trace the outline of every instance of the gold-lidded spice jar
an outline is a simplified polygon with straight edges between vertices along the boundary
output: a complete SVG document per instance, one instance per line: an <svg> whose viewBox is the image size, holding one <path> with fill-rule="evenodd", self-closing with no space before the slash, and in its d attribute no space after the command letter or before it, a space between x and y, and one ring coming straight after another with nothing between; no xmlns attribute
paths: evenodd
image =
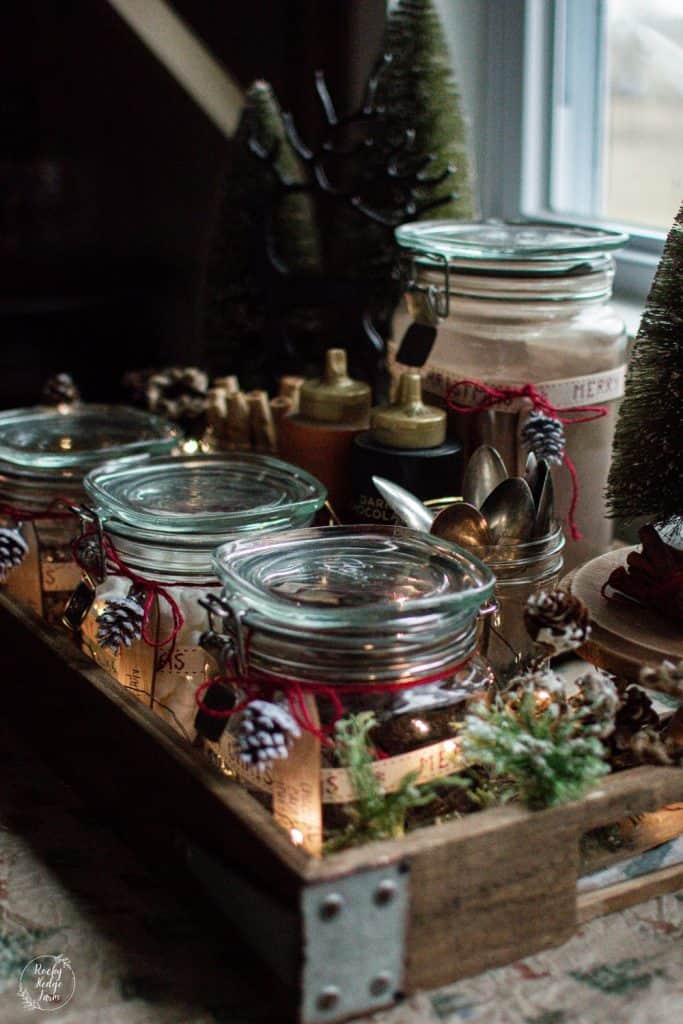
<svg viewBox="0 0 683 1024"><path fill-rule="evenodd" d="M349 377L347 366L347 352L343 349L327 349L324 371L322 378L305 380L299 393L299 407L295 414L283 417L279 426L279 447L282 458L305 469L322 482L327 489L330 502L338 517L346 518L351 498L350 467L351 449L354 437L368 426L372 397L369 385Z"/></svg>
<svg viewBox="0 0 683 1024"><path fill-rule="evenodd" d="M418 772L417 785L459 770L457 725L470 701L485 696L494 678L487 664L477 653L477 619L493 592L493 575L481 562L445 541L399 527L328 527L297 531L259 540L238 542L218 549L214 564L224 586L222 598L214 604L226 644L223 671L232 678L238 712L225 711L223 733L209 714L210 748L226 770L236 773L267 805L295 841L318 853L324 830L340 819L344 806L354 800L347 772L336 763L333 743L335 723L353 713L372 711L377 719L371 738L377 752L376 773L385 788L395 788L409 771ZM271 759L244 737L251 729L249 708L294 723L293 745ZM200 695L208 696L212 685L208 683Z"/></svg>
<svg viewBox="0 0 683 1024"><path fill-rule="evenodd" d="M85 500L82 481L87 472L105 460L140 458L150 454L170 452L183 436L174 425L145 411L127 407L79 403L54 407L39 406L0 413L0 550L6 554L4 586L8 595L53 623L59 622L67 600L80 578L80 571L74 560L71 545L79 532L78 519L68 508Z"/></svg>
<svg viewBox="0 0 683 1024"><path fill-rule="evenodd" d="M404 372L399 379L396 400L390 404L372 409L369 431L358 434L354 440L351 458L351 480L353 492L353 517L355 522L379 525L397 523L397 517L374 486L372 476L381 476L403 487L424 501L442 496L451 485L454 493L459 485L462 469L462 444L446 438L447 418L444 409L423 402L420 372Z"/></svg>

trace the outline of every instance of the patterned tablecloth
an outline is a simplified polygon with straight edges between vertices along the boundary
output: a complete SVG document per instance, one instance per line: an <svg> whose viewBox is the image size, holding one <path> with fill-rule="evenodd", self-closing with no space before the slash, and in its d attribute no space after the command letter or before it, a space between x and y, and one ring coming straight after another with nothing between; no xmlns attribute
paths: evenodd
<svg viewBox="0 0 683 1024"><path fill-rule="evenodd" d="M44 1009L60 1024L277 1024L281 1017L264 976L222 922L138 865L132 853L91 807L87 807L31 751L0 727L0 1024L45 1020ZM565 946L412 999L372 1019L388 1024L467 1021L495 1024L672 1024L683 1021L683 893L664 897L590 923ZM56 1003L51 1003L48 982L52 983ZM59 1002L74 989L66 1006Z"/></svg>

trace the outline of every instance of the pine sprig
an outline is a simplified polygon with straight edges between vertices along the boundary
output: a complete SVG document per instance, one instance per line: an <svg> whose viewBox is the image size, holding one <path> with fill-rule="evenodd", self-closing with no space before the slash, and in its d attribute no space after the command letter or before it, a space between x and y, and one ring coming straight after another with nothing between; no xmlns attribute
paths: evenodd
<svg viewBox="0 0 683 1024"><path fill-rule="evenodd" d="M349 822L345 827L333 833L325 844L325 851L329 853L357 844L374 840L400 837L404 834L407 815L411 810L428 805L436 798L438 788L447 785L460 785L464 787L469 784L457 776L442 778L418 787L416 783L419 773L415 771L406 774L395 791L385 793L373 770L375 762L370 734L377 723L373 712L363 712L341 720L336 727L336 752L340 765L348 771L355 796L353 803L348 809Z"/></svg>
<svg viewBox="0 0 683 1024"><path fill-rule="evenodd" d="M514 782L516 793L525 804L534 810L579 798L588 787L609 771L605 749L599 737L606 730L605 722L596 718L594 702L576 707L565 701L539 702L539 693L530 686L513 702L498 695L491 705L477 704L466 718L461 737L463 751L467 759L490 769L494 777L506 777Z"/></svg>

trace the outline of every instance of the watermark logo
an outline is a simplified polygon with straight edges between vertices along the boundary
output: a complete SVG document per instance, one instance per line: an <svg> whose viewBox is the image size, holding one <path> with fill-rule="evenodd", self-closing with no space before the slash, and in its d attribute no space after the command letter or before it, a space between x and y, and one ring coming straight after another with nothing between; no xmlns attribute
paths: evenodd
<svg viewBox="0 0 683 1024"><path fill-rule="evenodd" d="M55 956L49 955L36 957L23 968L20 976L18 993L26 1009L52 1012L63 1008L71 999L75 990L75 976L69 959L61 954Z"/></svg>

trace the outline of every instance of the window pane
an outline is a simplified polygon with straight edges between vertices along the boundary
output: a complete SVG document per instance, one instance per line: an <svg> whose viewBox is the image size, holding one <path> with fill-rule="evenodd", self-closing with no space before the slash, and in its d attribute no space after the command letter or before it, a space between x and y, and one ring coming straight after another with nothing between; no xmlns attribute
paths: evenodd
<svg viewBox="0 0 683 1024"><path fill-rule="evenodd" d="M603 194L602 213L606 218L659 229L668 229L683 199L683 0L607 0L607 65Z"/></svg>

